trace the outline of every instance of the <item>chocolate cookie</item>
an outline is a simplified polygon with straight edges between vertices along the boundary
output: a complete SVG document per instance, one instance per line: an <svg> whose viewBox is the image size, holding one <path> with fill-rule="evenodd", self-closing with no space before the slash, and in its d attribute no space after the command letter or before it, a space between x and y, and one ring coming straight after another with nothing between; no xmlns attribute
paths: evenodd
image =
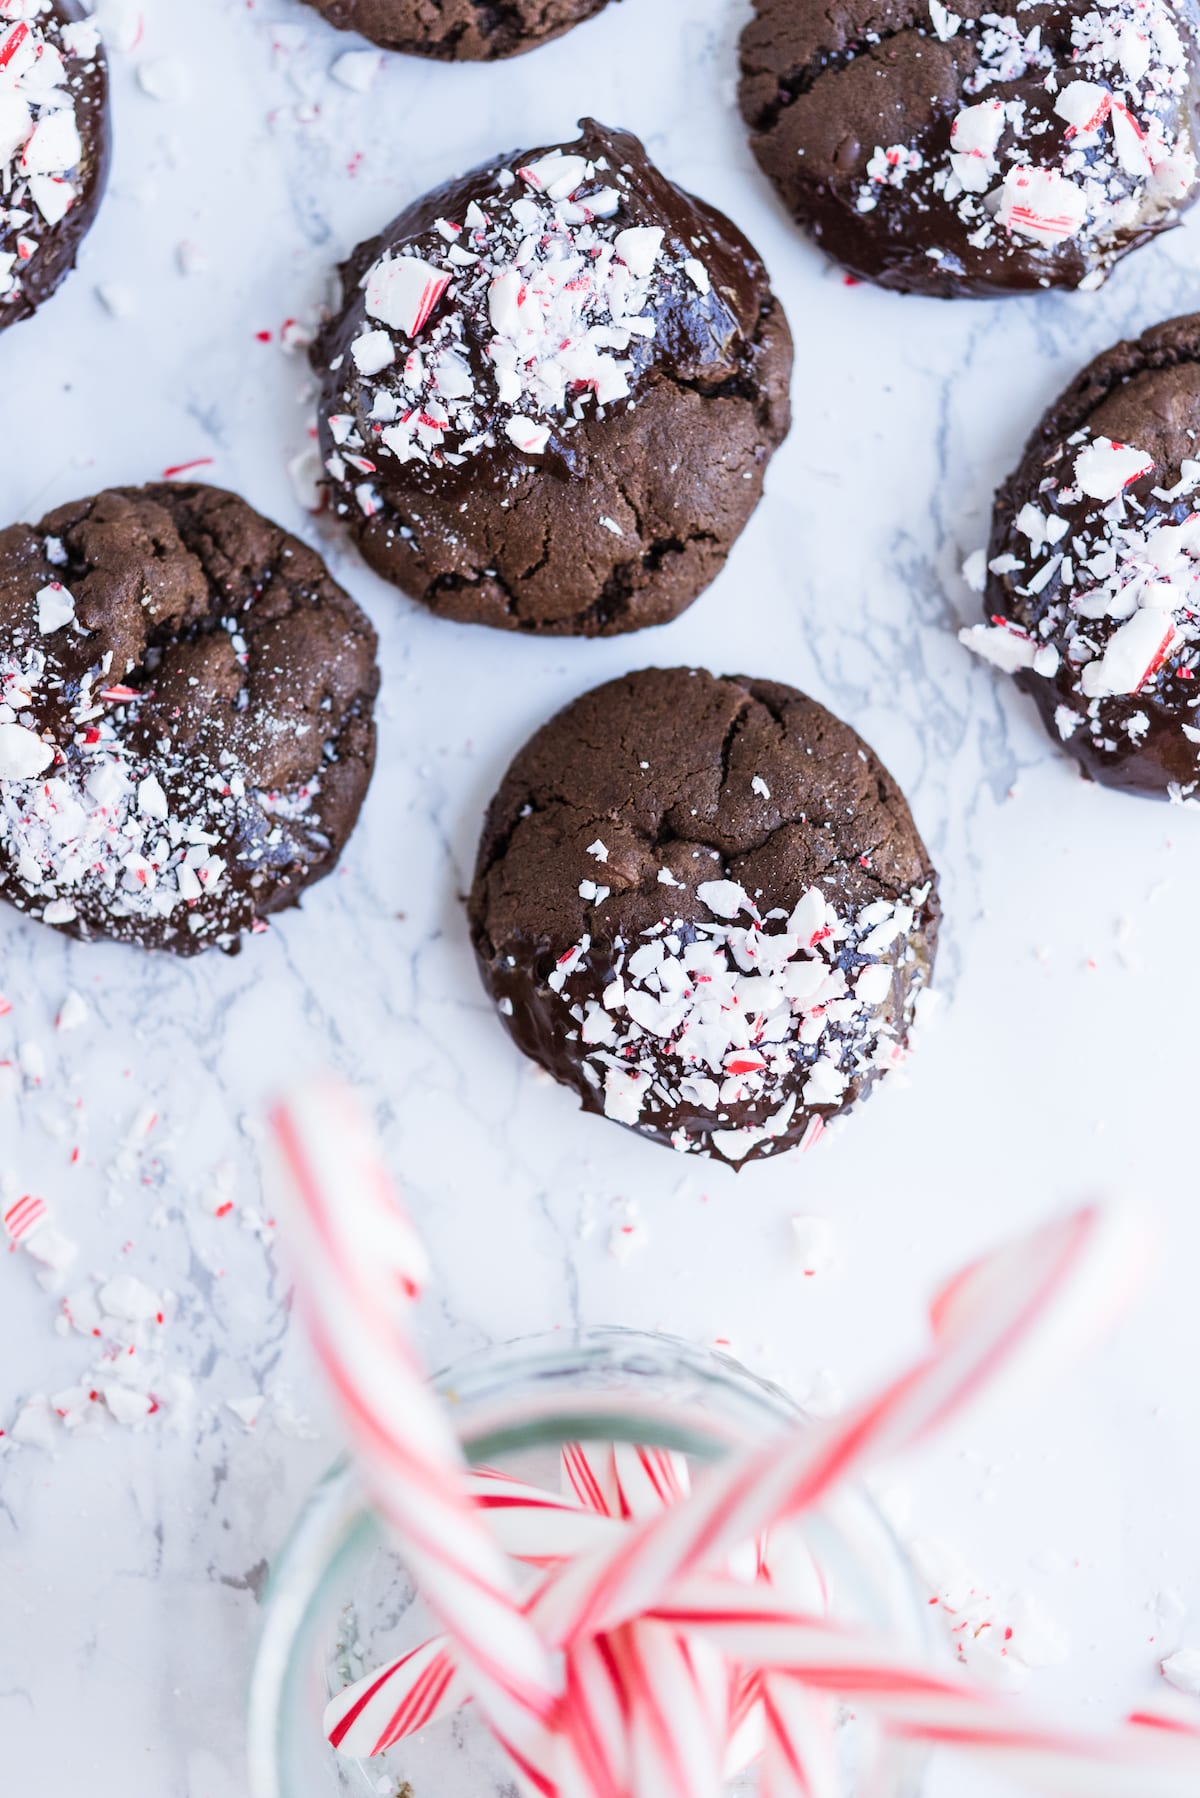
<svg viewBox="0 0 1200 1798"><path fill-rule="evenodd" d="M378 572L445 617L535 633L609 635L671 620L711 582L759 499L766 464L787 430L791 335L756 252L729 222L658 174L635 138L585 120L578 143L505 158L444 187L408 208L381 236L361 245L343 269L344 304L312 350L321 385L321 445L336 507Z"/></svg>
<svg viewBox="0 0 1200 1798"><path fill-rule="evenodd" d="M202 485L168 484L108 491L0 532L0 893L17 907L80 938L107 937L189 955L212 945L235 949L239 933L286 906L333 867L362 806L374 759L375 633L365 615L332 580L317 554L230 494Z"/></svg>
<svg viewBox="0 0 1200 1798"><path fill-rule="evenodd" d="M889 0L881 7L872 0L755 0L756 15L743 34L741 102L756 156L791 211L830 255L857 274L887 287L939 296L996 296L1046 287L1095 288L1119 258L1173 224L1196 196L1196 0L1112 0L1023 5L1002 13L983 0Z"/></svg>
<svg viewBox="0 0 1200 1798"><path fill-rule="evenodd" d="M468 910L482 977L519 1048L579 1094L582 1105L672 1146L737 1163L815 1139L828 1119L848 1109L885 1070L903 1059L918 997L932 973L937 925L936 877L901 792L861 738L814 701L784 684L677 669L638 672L589 691L544 726L515 758L486 817Z"/></svg>
<svg viewBox="0 0 1200 1798"><path fill-rule="evenodd" d="M1021 464L997 494L988 559L985 608L989 623L962 632L964 642L1010 673L1034 696L1047 727L1089 775L1107 784L1161 797L1192 797L1200 784L1200 390L1200 314L1164 323L1096 358L1049 408L1026 448Z"/></svg>
<svg viewBox="0 0 1200 1798"><path fill-rule="evenodd" d="M602 10L608 0L504 0L502 5L493 0L309 0L335 26L356 31L387 49L444 60L463 61L493 60L517 55L562 34Z"/></svg>
<svg viewBox="0 0 1200 1798"><path fill-rule="evenodd" d="M93 222L105 185L109 155L107 72L97 29L74 0L10 0L0 7L0 329L32 314L55 289L75 263L80 243Z"/></svg>

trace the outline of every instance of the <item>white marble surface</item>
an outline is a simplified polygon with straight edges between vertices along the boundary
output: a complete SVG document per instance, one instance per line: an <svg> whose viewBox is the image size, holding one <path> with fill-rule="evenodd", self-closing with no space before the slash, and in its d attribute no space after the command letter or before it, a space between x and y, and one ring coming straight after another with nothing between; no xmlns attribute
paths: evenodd
<svg viewBox="0 0 1200 1798"><path fill-rule="evenodd" d="M1200 1646L1200 1572L1195 1533L1200 1234L1190 1152L1200 822L1190 815L1084 787L1043 738L1029 708L957 647L954 626L975 609L954 568L983 535L990 495L1043 404L1086 356L1200 296L1200 220L1125 265L1101 295L958 307L847 287L792 230L748 157L732 99L740 0L625 0L569 39L502 69L440 68L392 58L364 97L327 78L346 41L292 0L145 0L142 42L114 58L117 147L113 186L77 273L51 308L0 342L5 391L0 516L29 518L82 492L211 456L210 476L310 536L285 465L304 445L311 400L303 361L277 344L285 317L311 318L333 260L425 186L502 147L565 137L583 110L639 131L668 172L733 213L764 252L797 334L796 427L770 472L767 498L715 587L669 628L600 644L522 641L434 622L330 544L334 568L380 624L384 675L380 768L341 871L238 959L146 960L117 947L79 947L6 911L0 919L0 1062L19 1052L35 1078L0 1077L0 1165L45 1199L81 1251L67 1285L124 1270L169 1293L149 1383L167 1396L141 1430L92 1423L0 1457L0 1790L107 1798L234 1798L242 1793L242 1706L263 1569L336 1439L314 1396L271 1247L250 1226L258 1199L253 1126L263 1094L305 1067L333 1062L369 1094L437 1260L439 1284L422 1317L431 1362L515 1333L610 1320L728 1341L747 1362L828 1404L917 1341L930 1284L960 1258L1083 1194L1119 1193L1160 1214L1168 1252L1150 1300L1070 1386L994 1415L903 1474L914 1528L955 1542L998 1594L1033 1592L1071 1641L1068 1658L1030 1682L1048 1702L1098 1717L1156 1690L1156 1659L1184 1636ZM482 808L510 753L554 707L616 671L662 661L775 674L810 690L864 732L903 782L942 872L947 921L938 982L948 1002L913 1067L818 1152L742 1172L687 1162L590 1117L520 1059L483 1003L460 909ZM0 1428L30 1396L90 1382L95 1343L54 1329L59 1304L22 1253L0 1259ZM841 1266L806 1281L788 1247L793 1212L832 1219ZM85 996L91 1021L67 1035L53 1021L69 988ZM934 1789L982 1798L984 1781L955 1769ZM637 1216L630 1259L611 1253L613 1229ZM225 1402L266 1395L253 1430ZM1166 1590L1187 1614L1163 1627L1152 1606ZM158 1122L121 1149L146 1100ZM185 240L205 266L178 272Z"/></svg>

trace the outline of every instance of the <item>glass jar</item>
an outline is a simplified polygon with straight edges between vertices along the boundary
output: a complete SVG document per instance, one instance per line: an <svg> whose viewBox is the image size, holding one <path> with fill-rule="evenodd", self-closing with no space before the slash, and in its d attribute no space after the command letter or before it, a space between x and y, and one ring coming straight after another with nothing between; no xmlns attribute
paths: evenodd
<svg viewBox="0 0 1200 1798"><path fill-rule="evenodd" d="M271 1575L251 1692L249 1745L252 1798L381 1798L410 1789L412 1798L477 1798L513 1786L497 1749L469 1709L365 1764L346 1758L328 1747L320 1726L325 1703L343 1685L437 1632L397 1557L386 1543L351 1468L344 1460L333 1467L310 1496ZM558 1449L569 1440L622 1441L677 1450L699 1465L794 1427L802 1414L785 1393L728 1358L672 1338L619 1328L528 1338L463 1359L433 1381L455 1422L467 1459L559 1490ZM834 1595L834 1614L872 1626L922 1652L928 1651L928 1610L896 1539L874 1504L859 1490L851 1490L806 1525L806 1538ZM870 1798L917 1798L922 1760L910 1750L883 1749L861 1723L840 1730L850 1792L870 1790Z"/></svg>

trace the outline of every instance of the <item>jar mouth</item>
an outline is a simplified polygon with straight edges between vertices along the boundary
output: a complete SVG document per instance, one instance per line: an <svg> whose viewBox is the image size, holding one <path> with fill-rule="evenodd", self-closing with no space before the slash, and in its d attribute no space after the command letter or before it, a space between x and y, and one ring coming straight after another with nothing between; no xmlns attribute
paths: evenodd
<svg viewBox="0 0 1200 1798"><path fill-rule="evenodd" d="M700 1349L680 1338L614 1326L529 1336L470 1353L431 1377L470 1463L493 1465L556 1448L567 1440L627 1441L676 1450L693 1460L709 1461L794 1427L806 1414L782 1389L718 1350ZM336 1618L374 1560L386 1559L384 1535L345 1456L314 1487L271 1570L250 1693L248 1728L251 1798L315 1798L356 1790L365 1795L392 1789L363 1765L335 1755L320 1733ZM863 1618L922 1651L929 1647L928 1606L919 1592L913 1570L891 1527L866 1492L853 1489L811 1520L810 1540L818 1560L833 1567L839 1589L848 1584ZM881 1779L873 1769L872 1798L914 1798L920 1786L915 1756L907 1755Z"/></svg>

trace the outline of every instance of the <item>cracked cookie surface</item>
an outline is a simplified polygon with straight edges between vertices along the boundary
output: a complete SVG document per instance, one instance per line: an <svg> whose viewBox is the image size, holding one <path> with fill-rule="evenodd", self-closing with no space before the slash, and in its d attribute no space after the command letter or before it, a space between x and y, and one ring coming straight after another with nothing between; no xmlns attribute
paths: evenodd
<svg viewBox="0 0 1200 1798"><path fill-rule="evenodd" d="M387 49L444 60L465 61L494 60L519 54L559 36L602 10L608 0L309 0L334 26L358 32Z"/></svg>
<svg viewBox="0 0 1200 1798"><path fill-rule="evenodd" d="M518 1047L578 1094L582 1105L680 1150L706 1153L736 1164L812 1140L905 1054L917 1003L933 968L938 916L935 875L902 793L862 739L813 700L782 683L652 668L587 692L543 727L516 757L487 813L468 909L481 976Z"/></svg>
<svg viewBox="0 0 1200 1798"><path fill-rule="evenodd" d="M1048 730L1090 778L1160 798L1192 799L1200 788L1200 557L1200 314L1170 320L1103 353L1052 403L1031 438L1020 464L996 496L984 599L987 622L962 632L966 644L1014 676L1034 698Z"/></svg>
<svg viewBox="0 0 1200 1798"><path fill-rule="evenodd" d="M608 635L668 621L710 584L760 498L765 467L788 428L792 345L787 325L757 254L729 222L664 179L633 137L585 120L579 142L501 159L428 195L355 253L342 269L344 304L312 348L321 383L320 438L335 506L376 571L442 616L506 629L558 634Z"/></svg>
<svg viewBox="0 0 1200 1798"><path fill-rule="evenodd" d="M374 762L375 633L368 619L329 575L318 555L231 494L203 485L165 484L104 492L0 532L0 894L20 909L79 938L106 937L189 955L214 944L227 949L332 869L357 817Z"/></svg>
<svg viewBox="0 0 1200 1798"><path fill-rule="evenodd" d="M857 275L890 288L939 296L997 296L1049 287L1095 288L1119 258L1170 227L1196 196L1197 8L1193 0L1069 0L1063 5L1019 0L1010 10L977 0L848 0L832 8L819 0L755 0L755 15L742 34L740 102L756 157L794 217L833 258Z"/></svg>

